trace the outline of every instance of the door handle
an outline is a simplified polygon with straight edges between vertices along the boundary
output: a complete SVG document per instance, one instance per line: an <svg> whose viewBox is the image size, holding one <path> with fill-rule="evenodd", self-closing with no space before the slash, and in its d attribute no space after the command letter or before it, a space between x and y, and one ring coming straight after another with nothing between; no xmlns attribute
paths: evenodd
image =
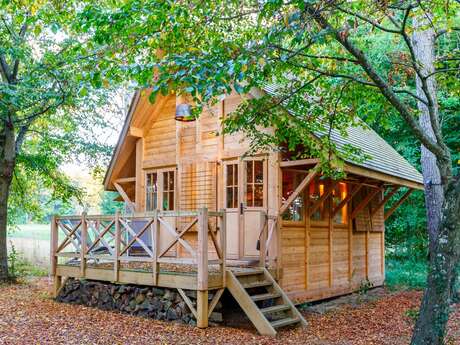
<svg viewBox="0 0 460 345"><path fill-rule="evenodd" d="M240 215L243 215L245 207L243 203L241 201L240 206Z"/></svg>

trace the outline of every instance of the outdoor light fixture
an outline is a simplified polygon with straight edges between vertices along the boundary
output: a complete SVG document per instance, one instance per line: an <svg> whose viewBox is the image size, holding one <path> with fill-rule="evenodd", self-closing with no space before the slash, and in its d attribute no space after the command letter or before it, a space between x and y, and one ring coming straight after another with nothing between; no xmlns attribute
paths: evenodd
<svg viewBox="0 0 460 345"><path fill-rule="evenodd" d="M177 105L176 106L175 120L177 121L184 122L190 122L195 121L195 118L192 116L191 111L191 107L189 104L185 103L181 103Z"/></svg>

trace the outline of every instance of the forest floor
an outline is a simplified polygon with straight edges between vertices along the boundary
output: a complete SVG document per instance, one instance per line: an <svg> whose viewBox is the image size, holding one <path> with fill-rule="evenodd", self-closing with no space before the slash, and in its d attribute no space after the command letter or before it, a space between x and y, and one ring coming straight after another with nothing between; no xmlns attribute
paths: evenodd
<svg viewBox="0 0 460 345"><path fill-rule="evenodd" d="M259 336L254 329L246 321L244 327L217 326L202 330L189 326L141 318L119 313L103 311L87 307L57 303L50 298L51 283L48 278L34 278L22 284L0 286L0 344L189 344L313 344L324 345L387 344L391 345L408 344L422 293L414 290L400 291L389 291L381 288L372 290L365 295L356 294L301 309L309 324L306 329L297 328L281 331L276 338ZM456 305L450 318L447 344L460 344L460 305Z"/></svg>

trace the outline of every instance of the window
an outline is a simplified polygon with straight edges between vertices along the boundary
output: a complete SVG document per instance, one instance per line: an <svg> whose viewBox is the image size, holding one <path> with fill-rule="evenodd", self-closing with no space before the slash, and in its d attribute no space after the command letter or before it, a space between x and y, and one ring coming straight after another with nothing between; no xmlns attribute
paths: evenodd
<svg viewBox="0 0 460 345"><path fill-rule="evenodd" d="M146 211L150 211L154 210L158 208L158 188L157 173L148 173L146 176L147 181L146 182Z"/></svg>
<svg viewBox="0 0 460 345"><path fill-rule="evenodd" d="M287 200L306 176L307 173L289 170L283 170L282 175L282 196L283 202L286 202ZM282 216L282 220L297 221L304 221L304 210L305 206L304 193L302 192L296 197Z"/></svg>
<svg viewBox="0 0 460 345"><path fill-rule="evenodd" d="M163 196L162 209L165 210L174 210L174 194L175 176L174 171L166 171L164 172L163 173Z"/></svg>
<svg viewBox="0 0 460 345"><path fill-rule="evenodd" d="M264 193L264 169L262 160L253 160L249 161L245 161L246 179L246 188L245 199L247 207L263 207Z"/></svg>
<svg viewBox="0 0 460 345"><path fill-rule="evenodd" d="M146 211L152 211L156 209L167 210L175 210L175 170L158 170L155 172L146 173Z"/></svg>
<svg viewBox="0 0 460 345"><path fill-rule="evenodd" d="M310 214L310 219L313 221L323 221L327 220L328 216L328 200L324 200L320 205L317 204L318 200L323 196L326 191L327 185L327 181L323 179L315 178L315 180L310 183L309 188L309 192L310 212L313 211L312 208L315 208L314 212Z"/></svg>
<svg viewBox="0 0 460 345"><path fill-rule="evenodd" d="M226 167L226 208L238 208L238 164L227 164Z"/></svg>
<svg viewBox="0 0 460 345"><path fill-rule="evenodd" d="M347 196L348 191L347 190L347 186L344 182L340 182L336 184L334 189L332 193L332 209L334 210ZM348 220L347 213L348 209L347 208L347 204L345 204L337 213L334 217L334 222L340 224L347 224Z"/></svg>

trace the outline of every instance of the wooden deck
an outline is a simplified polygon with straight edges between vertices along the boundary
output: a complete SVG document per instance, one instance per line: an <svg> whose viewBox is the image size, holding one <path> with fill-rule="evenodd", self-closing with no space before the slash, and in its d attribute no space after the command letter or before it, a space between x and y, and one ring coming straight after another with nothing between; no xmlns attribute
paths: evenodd
<svg viewBox="0 0 460 345"><path fill-rule="evenodd" d="M266 265L277 261L270 254L268 249L276 227L276 221L261 213L265 220L260 231L260 258L251 262L231 262L226 256L226 212L210 212L204 208L194 212L156 211L151 214L139 214L131 216L122 216L118 213L112 216L75 216L53 217L51 228L51 266L55 284L54 291L56 296L62 287L63 279L68 277L102 281L118 284L133 284L177 289L180 294L196 318L198 327L203 328L208 327L208 318L217 304L225 288L229 289L261 334L276 335L275 328L296 323L305 324L305 322L273 278L272 274L266 269ZM262 302L267 296L284 311L289 312L289 316L283 321L270 322L257 302ZM260 279L260 285L239 286L238 280L241 275L256 281ZM183 290L197 290L196 309ZM268 289L261 300L251 295L254 287ZM209 291L213 291L213 299L208 301ZM226 267L230 262L236 266ZM275 295L269 292L276 291Z"/></svg>

